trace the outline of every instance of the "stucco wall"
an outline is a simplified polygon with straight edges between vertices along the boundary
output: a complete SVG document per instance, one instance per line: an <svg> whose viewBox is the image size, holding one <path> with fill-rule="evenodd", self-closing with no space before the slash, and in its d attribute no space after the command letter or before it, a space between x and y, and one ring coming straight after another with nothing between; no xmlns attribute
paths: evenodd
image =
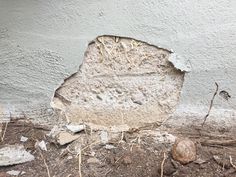
<svg viewBox="0 0 236 177"><path fill-rule="evenodd" d="M235 95L236 85L235 75L236 67L236 10L236 0L195 0L191 1L183 0L168 0L164 1L156 0L122 0L118 1L104 0L93 1L72 0L68 1L56 0L51 1L39 0L0 0L0 108L5 115L16 112L38 110L50 107L50 102L56 88L58 88L65 78L77 71L82 62L84 53L89 42L100 35L113 35L130 37L171 50L176 54L179 64L187 66L191 71L186 74L180 100L176 114L181 115L189 115L193 113L205 113L215 88L214 82L218 83L221 90L226 90L231 96L230 100L226 101L218 96L216 96L213 113L220 119L226 119L225 117L235 118L233 111L236 106L236 99Z"/></svg>

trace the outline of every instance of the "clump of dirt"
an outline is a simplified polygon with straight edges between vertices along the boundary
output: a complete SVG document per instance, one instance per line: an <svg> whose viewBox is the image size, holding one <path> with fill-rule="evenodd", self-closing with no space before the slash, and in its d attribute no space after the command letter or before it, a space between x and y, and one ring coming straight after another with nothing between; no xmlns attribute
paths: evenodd
<svg viewBox="0 0 236 177"><path fill-rule="evenodd" d="M0 167L0 176L10 176L6 172L13 170L24 172L18 176L27 177L83 177L161 177L163 174L163 177L191 177L195 176L210 177L231 177L236 176L236 149L235 151L236 142L233 131L225 129L217 129L210 127L187 127L179 129L168 129L163 126L158 128L146 130L137 129L132 131L117 133L108 132L109 137L109 141L106 143L100 141L100 131L82 132L78 133L81 137L77 140L67 145L60 146L46 135L51 131L51 127L44 127L35 125L29 121L21 120L8 122L7 127L5 123L2 128L5 133L3 140L0 144L0 147L9 144L21 144L35 156L35 160L27 163L3 167ZM183 165L172 159L171 150L173 144L176 137L186 137L195 142L197 149L197 160L187 164ZM43 140L47 143L47 152L35 147L35 142ZM29 138L26 142L20 142L22 136Z"/></svg>

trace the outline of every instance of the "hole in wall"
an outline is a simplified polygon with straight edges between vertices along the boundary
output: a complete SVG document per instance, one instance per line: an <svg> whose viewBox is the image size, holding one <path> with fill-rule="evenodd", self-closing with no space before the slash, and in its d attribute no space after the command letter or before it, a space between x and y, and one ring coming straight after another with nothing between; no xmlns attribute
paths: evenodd
<svg viewBox="0 0 236 177"><path fill-rule="evenodd" d="M52 107L61 112L69 121L82 122L90 122L103 125L114 125L127 124L131 126L139 126L147 123L160 122L166 119L174 110L178 102L184 79L184 72L176 69L172 63L168 60L171 54L169 50L163 49L135 39L113 36L99 36L89 44L84 56L84 60L78 72L70 76L56 91L52 103Z"/></svg>
<svg viewBox="0 0 236 177"><path fill-rule="evenodd" d="M219 92L219 94L224 100L228 101L231 97L231 96L227 91L223 90Z"/></svg>

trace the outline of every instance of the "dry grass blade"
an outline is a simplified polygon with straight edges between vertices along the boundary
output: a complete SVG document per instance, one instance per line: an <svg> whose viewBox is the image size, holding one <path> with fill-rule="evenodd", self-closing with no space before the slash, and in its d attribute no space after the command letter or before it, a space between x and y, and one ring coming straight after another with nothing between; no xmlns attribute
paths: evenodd
<svg viewBox="0 0 236 177"><path fill-rule="evenodd" d="M167 158L165 151L163 154L163 159L161 165L161 177L163 177L164 173L164 165L165 161Z"/></svg>
<svg viewBox="0 0 236 177"><path fill-rule="evenodd" d="M1 138L1 142L3 142L5 137L6 131L8 126L8 122L6 122L5 126L2 137Z"/></svg>
<svg viewBox="0 0 236 177"><path fill-rule="evenodd" d="M51 177L49 168L43 155L41 151L42 150L39 150L40 154L41 158L42 157L44 164L46 168L48 177Z"/></svg>
<svg viewBox="0 0 236 177"><path fill-rule="evenodd" d="M236 169L236 165L233 164L232 158L233 157L229 156L230 163L234 169Z"/></svg>
<svg viewBox="0 0 236 177"><path fill-rule="evenodd" d="M81 154L82 156L81 150L78 157L79 159L79 177L82 177L81 167L81 163L83 162L81 162L82 160Z"/></svg>

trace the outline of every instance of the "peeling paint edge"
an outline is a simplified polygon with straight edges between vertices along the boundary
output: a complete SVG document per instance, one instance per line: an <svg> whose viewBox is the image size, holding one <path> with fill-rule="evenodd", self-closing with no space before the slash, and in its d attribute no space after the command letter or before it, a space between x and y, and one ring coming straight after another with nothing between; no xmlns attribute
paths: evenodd
<svg viewBox="0 0 236 177"><path fill-rule="evenodd" d="M176 69L178 69L183 72L190 72L191 70L191 66L189 60L185 61L184 58L181 57L172 51L171 52L170 56L168 60L170 61L168 62L171 62Z"/></svg>

